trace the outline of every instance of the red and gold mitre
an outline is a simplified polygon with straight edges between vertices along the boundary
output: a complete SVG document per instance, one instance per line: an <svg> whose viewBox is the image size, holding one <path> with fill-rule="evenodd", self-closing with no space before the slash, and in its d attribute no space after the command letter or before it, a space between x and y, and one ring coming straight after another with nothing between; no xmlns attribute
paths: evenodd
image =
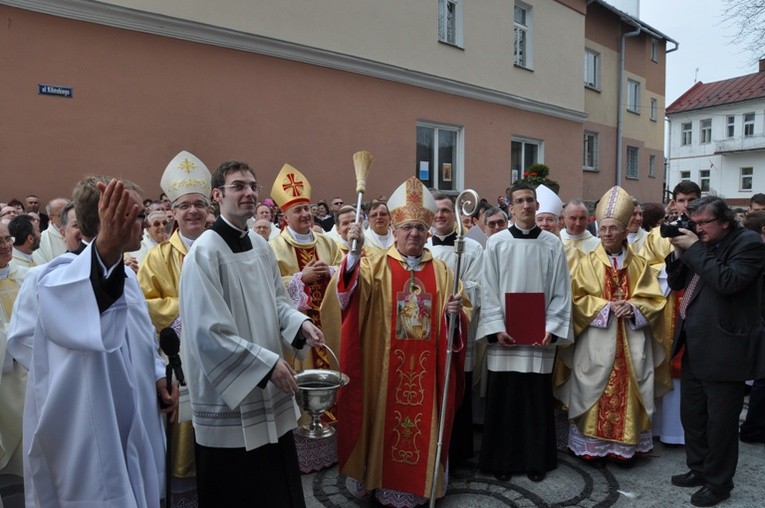
<svg viewBox="0 0 765 508"><path fill-rule="evenodd" d="M306 177L300 171L288 164L284 164L281 170L277 176L271 190L271 197L283 212L297 204L310 204L311 194L311 186Z"/></svg>
<svg viewBox="0 0 765 508"><path fill-rule="evenodd" d="M422 223L431 228L436 209L436 204L432 195L417 177L410 177L393 192L387 203L391 215L393 227L395 227L406 222L415 221Z"/></svg>
<svg viewBox="0 0 765 508"><path fill-rule="evenodd" d="M596 209L596 218L599 222L607 218L613 218L626 226L629 224L634 209L634 205L631 197L624 189L618 186L614 186L605 193L600 200Z"/></svg>

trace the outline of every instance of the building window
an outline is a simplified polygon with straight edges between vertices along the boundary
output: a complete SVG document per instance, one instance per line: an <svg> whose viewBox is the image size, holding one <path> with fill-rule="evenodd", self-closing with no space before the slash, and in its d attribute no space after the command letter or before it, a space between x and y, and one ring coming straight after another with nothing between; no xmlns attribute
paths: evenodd
<svg viewBox="0 0 765 508"><path fill-rule="evenodd" d="M710 169L703 169L699 171L699 185L702 192L710 192Z"/></svg>
<svg viewBox="0 0 765 508"><path fill-rule="evenodd" d="M463 0L439 0L439 41L450 44L456 45L461 47L463 43L462 36Z"/></svg>
<svg viewBox="0 0 765 508"><path fill-rule="evenodd" d="M417 128L417 142L416 175L426 187L448 191L460 188L462 180L462 168L461 143L462 129L458 127L418 123Z"/></svg>
<svg viewBox="0 0 765 508"><path fill-rule="evenodd" d="M652 39L651 44L651 60L654 62L658 62L658 42L656 39Z"/></svg>
<svg viewBox="0 0 765 508"><path fill-rule="evenodd" d="M524 170L533 164L543 162L541 152L542 145L541 141L537 140L518 138L513 138L511 142L511 183L523 177Z"/></svg>
<svg viewBox="0 0 765 508"><path fill-rule="evenodd" d="M649 155L648 177L652 178L656 178L656 156L654 155Z"/></svg>
<svg viewBox="0 0 765 508"><path fill-rule="evenodd" d="M712 119L704 119L700 121L700 144L706 144L711 143L712 139Z"/></svg>
<svg viewBox="0 0 765 508"><path fill-rule="evenodd" d="M726 117L726 134L727 138L733 138L735 134L735 116L730 115Z"/></svg>
<svg viewBox="0 0 765 508"><path fill-rule="evenodd" d="M584 131L584 158L583 165L585 170L594 171L598 171L599 149L599 134L595 132Z"/></svg>
<svg viewBox="0 0 765 508"><path fill-rule="evenodd" d="M658 117L658 103L657 99L651 97L650 102L650 120L656 122Z"/></svg>
<svg viewBox="0 0 765 508"><path fill-rule="evenodd" d="M640 113L640 83L634 80L628 79L627 82L628 93L627 108L628 111L638 114Z"/></svg>
<svg viewBox="0 0 765 508"><path fill-rule="evenodd" d="M743 116L743 129L744 137L751 137L754 135L754 131L755 113L745 113Z"/></svg>
<svg viewBox="0 0 765 508"><path fill-rule="evenodd" d="M681 145L685 146L692 144L692 122L686 123L681 123Z"/></svg>
<svg viewBox="0 0 765 508"><path fill-rule="evenodd" d="M531 59L531 7L517 1L514 6L514 64L521 67L530 68L532 64Z"/></svg>
<svg viewBox="0 0 765 508"><path fill-rule="evenodd" d="M626 177L630 179L638 179L638 173L639 151L638 147L633 147L627 146L627 166Z"/></svg>
<svg viewBox="0 0 765 508"><path fill-rule="evenodd" d="M596 89L600 89L600 54L590 49L585 49L584 64L584 82L585 86Z"/></svg>
<svg viewBox="0 0 765 508"><path fill-rule="evenodd" d="M752 191L753 167L741 167L740 170L740 182L739 191Z"/></svg>
<svg viewBox="0 0 765 508"><path fill-rule="evenodd" d="M691 172L688 170L680 170L679 173L679 177L680 181L687 181L691 180Z"/></svg>

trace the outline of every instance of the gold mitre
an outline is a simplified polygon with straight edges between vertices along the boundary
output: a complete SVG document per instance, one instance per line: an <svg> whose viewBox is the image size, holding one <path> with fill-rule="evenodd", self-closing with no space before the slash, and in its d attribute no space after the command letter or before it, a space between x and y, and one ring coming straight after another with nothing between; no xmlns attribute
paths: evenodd
<svg viewBox="0 0 765 508"><path fill-rule="evenodd" d="M208 169L202 161L194 155L187 151L183 150L174 157L166 167L160 181L160 186L171 202L186 194L193 193L197 193L201 194L207 198L211 196L211 175Z"/></svg>
<svg viewBox="0 0 765 508"><path fill-rule="evenodd" d="M537 202L539 203L539 207L536 213L538 215L541 213L549 213L559 217L561 214L564 204L557 194L549 188L541 184L535 188L536 192Z"/></svg>
<svg viewBox="0 0 765 508"><path fill-rule="evenodd" d="M288 164L284 164L281 170L277 176L271 190L271 197L283 212L292 206L298 204L309 204L311 197L311 186L307 179L300 171Z"/></svg>
<svg viewBox="0 0 765 508"><path fill-rule="evenodd" d="M628 226L634 209L634 205L631 197L624 189L618 186L614 186L605 193L600 200L596 209L596 218L599 222L607 218L614 218L624 225Z"/></svg>
<svg viewBox="0 0 765 508"><path fill-rule="evenodd" d="M410 177L393 192L387 203L391 215L393 226L397 226L406 222L415 221L421 222L429 228L432 224L436 209L436 204L432 194L428 190L417 177Z"/></svg>

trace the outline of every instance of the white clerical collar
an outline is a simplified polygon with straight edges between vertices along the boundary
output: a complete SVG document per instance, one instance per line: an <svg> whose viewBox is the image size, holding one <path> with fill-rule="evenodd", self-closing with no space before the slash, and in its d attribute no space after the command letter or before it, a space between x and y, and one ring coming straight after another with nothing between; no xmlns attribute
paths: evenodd
<svg viewBox="0 0 765 508"><path fill-rule="evenodd" d="M612 267L619 269L623 267L626 254L626 250L622 249L619 254L613 254L606 252Z"/></svg>
<svg viewBox="0 0 765 508"><path fill-rule="evenodd" d="M525 229L521 227L516 223L515 222L514 226L525 235L528 235L532 229L533 230L536 226L537 225L535 225L528 229Z"/></svg>
<svg viewBox="0 0 765 508"><path fill-rule="evenodd" d="M422 254L419 256L408 256L404 255L399 252L410 270L418 271L421 269L420 265L422 258Z"/></svg>
<svg viewBox="0 0 765 508"><path fill-rule="evenodd" d="M633 244L637 238L638 233L637 231L634 233L628 233L627 238L629 244Z"/></svg>
<svg viewBox="0 0 765 508"><path fill-rule="evenodd" d="M378 235L373 229L370 228L369 231L378 241L383 247L389 247L392 242L393 237L389 229L385 236Z"/></svg>
<svg viewBox="0 0 765 508"><path fill-rule="evenodd" d="M243 238L248 235L248 231L247 229L243 230L236 226L223 215L221 215L222 220L232 228L238 232L240 233L239 238Z"/></svg>
<svg viewBox="0 0 765 508"><path fill-rule="evenodd" d="M5 268L0 268L0 279L7 279L10 273L10 267L11 269L10 262L9 264L4 267Z"/></svg>
<svg viewBox="0 0 765 508"><path fill-rule="evenodd" d="M179 232L179 236L186 247L190 249L193 244L194 240L186 237Z"/></svg>
<svg viewBox="0 0 765 508"><path fill-rule="evenodd" d="M571 234L567 229L565 230L571 240L581 240L585 239L586 235L589 232L585 230L582 234L576 235Z"/></svg>
<svg viewBox="0 0 765 508"><path fill-rule="evenodd" d="M286 227L289 233L298 243L305 244L313 242L314 239L313 234L309 229L309 234L301 234L297 232L289 226Z"/></svg>
<svg viewBox="0 0 765 508"><path fill-rule="evenodd" d="M15 247L13 249L14 253L18 254L19 257L22 257L27 259L28 260L32 260L32 254L28 254L21 251Z"/></svg>

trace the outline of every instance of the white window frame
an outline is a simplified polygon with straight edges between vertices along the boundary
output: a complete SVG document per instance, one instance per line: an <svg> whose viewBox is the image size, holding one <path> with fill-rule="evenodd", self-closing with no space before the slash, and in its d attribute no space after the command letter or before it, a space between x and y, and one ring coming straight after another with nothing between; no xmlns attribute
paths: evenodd
<svg viewBox="0 0 765 508"><path fill-rule="evenodd" d="M699 169L699 186L703 194L704 193L708 193L711 189L710 183L711 179L711 169Z"/></svg>
<svg viewBox="0 0 765 508"><path fill-rule="evenodd" d="M513 41L514 65L528 69L533 69L533 47L532 43L533 29L533 20L532 7L525 3L516 1L514 4L513 17L514 21L513 34ZM521 9L524 13L524 19L520 21L516 21L516 13ZM523 33L523 38L518 36Z"/></svg>
<svg viewBox="0 0 765 508"><path fill-rule="evenodd" d="M585 131L583 138L583 169L586 171L598 171L599 167L599 133L592 131Z"/></svg>
<svg viewBox="0 0 765 508"><path fill-rule="evenodd" d="M439 0L438 3L438 40L443 43L453 45L459 47L463 47L463 8L464 10L463 0ZM454 16L453 30L449 32L449 11Z"/></svg>
<svg viewBox="0 0 765 508"><path fill-rule="evenodd" d="M639 179L639 147L627 146L626 153L627 164L626 165L626 178L635 180Z"/></svg>
<svg viewBox="0 0 765 508"><path fill-rule="evenodd" d="M727 138L731 138L735 137L735 116L733 115L728 115L726 118L726 136Z"/></svg>
<svg viewBox="0 0 765 508"><path fill-rule="evenodd" d="M739 175L739 190L743 192L751 192L753 187L753 167L741 167Z"/></svg>
<svg viewBox="0 0 765 508"><path fill-rule="evenodd" d="M678 171L679 177L679 181L690 181L691 179L691 171L689 170L680 170Z"/></svg>
<svg viewBox="0 0 765 508"><path fill-rule="evenodd" d="M511 165L510 170L511 182L515 182L519 179L523 178L523 173L527 167L535 163L544 163L544 144L542 140L518 136L512 136L511 141L511 155L510 159ZM512 149L513 143L521 143L521 148L520 152L521 156L521 161L520 166L516 174L515 170L512 166ZM526 145L531 145L536 146L536 154L537 156L535 161L526 161Z"/></svg>
<svg viewBox="0 0 765 508"><path fill-rule="evenodd" d="M656 39L652 39L651 42L651 60L654 62L658 62L658 42Z"/></svg>
<svg viewBox="0 0 765 508"><path fill-rule="evenodd" d="M584 82L585 86L596 90L600 90L601 57L600 53L588 48L585 48L584 63Z"/></svg>
<svg viewBox="0 0 765 508"><path fill-rule="evenodd" d="M708 144L712 142L712 118L700 120L699 129L700 127L700 144Z"/></svg>
<svg viewBox="0 0 765 508"><path fill-rule="evenodd" d="M636 114L640 114L640 82L631 79L627 79L627 109L628 111Z"/></svg>
<svg viewBox="0 0 765 508"><path fill-rule="evenodd" d="M460 126L427 122L416 122L416 128L430 128L434 130L433 146L431 155L432 164L429 168L432 184L431 188L448 192L457 190L463 187L464 177L464 128ZM442 189L438 187L438 179L435 173L440 170L441 164L438 158L439 154L438 152L439 140L438 136L440 131L446 131L456 133L456 137L454 159L452 162L452 172L451 189L447 188ZM420 161L416 161L417 166L415 170L415 176L419 178L419 167Z"/></svg>
<svg viewBox="0 0 765 508"><path fill-rule="evenodd" d="M654 122L656 122L658 118L658 100L655 98L651 98L650 101L650 120Z"/></svg>
<svg viewBox="0 0 765 508"><path fill-rule="evenodd" d="M692 122L681 123L680 130L681 128L681 146L688 146L692 144Z"/></svg>
<svg viewBox="0 0 765 508"><path fill-rule="evenodd" d="M656 156L654 155L649 155L648 176L650 178L656 178Z"/></svg>
<svg viewBox="0 0 765 508"><path fill-rule="evenodd" d="M742 114L743 122L743 137L750 137L754 136L755 120L756 116L754 112L750 112Z"/></svg>

